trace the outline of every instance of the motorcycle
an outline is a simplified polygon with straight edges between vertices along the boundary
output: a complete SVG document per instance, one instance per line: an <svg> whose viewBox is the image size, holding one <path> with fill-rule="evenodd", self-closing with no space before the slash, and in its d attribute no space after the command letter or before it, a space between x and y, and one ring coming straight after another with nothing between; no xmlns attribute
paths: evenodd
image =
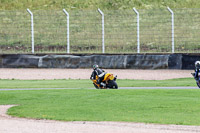
<svg viewBox="0 0 200 133"><path fill-rule="evenodd" d="M195 73L191 73L194 78L196 81L197 86L200 88L200 81L199 77L197 78L195 78Z"/></svg>
<svg viewBox="0 0 200 133"><path fill-rule="evenodd" d="M103 80L101 81L106 85L104 86L100 86L98 83L97 85L98 77L97 75L95 79L90 79L92 80L94 85L96 89L118 89L118 86L116 82L117 76L114 77L113 74L109 73L106 73Z"/></svg>

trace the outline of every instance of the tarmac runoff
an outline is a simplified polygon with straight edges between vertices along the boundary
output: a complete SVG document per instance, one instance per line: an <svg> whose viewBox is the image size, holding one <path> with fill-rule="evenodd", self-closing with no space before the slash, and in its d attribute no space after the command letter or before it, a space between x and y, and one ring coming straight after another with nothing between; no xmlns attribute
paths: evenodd
<svg viewBox="0 0 200 133"><path fill-rule="evenodd" d="M120 87L117 89L200 89L200 88L196 87ZM19 88L17 89L0 89L0 91L13 91L16 90L14 91L21 90L56 90L71 89L84 89L82 88ZM94 88L83 88L86 89L96 89Z"/></svg>

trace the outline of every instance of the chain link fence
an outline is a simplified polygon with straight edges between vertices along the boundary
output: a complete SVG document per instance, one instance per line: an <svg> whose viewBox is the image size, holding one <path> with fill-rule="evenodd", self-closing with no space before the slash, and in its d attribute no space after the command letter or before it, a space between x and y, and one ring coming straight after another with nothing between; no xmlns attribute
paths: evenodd
<svg viewBox="0 0 200 133"><path fill-rule="evenodd" d="M97 11L68 11L69 15L69 27L67 27L67 16L63 11L47 10L34 10L36 11L31 11L33 15L34 33L34 53L67 53L67 44L70 48L69 53L102 53L103 45L105 49L105 53L137 53L138 42L137 35L138 37L137 26L137 14L132 10L102 11L104 15L104 24L102 22L102 15ZM152 10L137 10L139 13L139 43L140 53L172 53L172 14L166 9ZM31 15L26 11L0 11L0 53L32 53ZM174 53L199 53L200 49L200 9L173 9L174 15ZM69 45L67 40L67 28L69 28ZM102 30L102 23L105 27Z"/></svg>
<svg viewBox="0 0 200 133"><path fill-rule="evenodd" d="M31 51L31 36L30 22L29 15L26 13L28 12L16 11L0 11L0 53L4 53L23 52L27 52Z"/></svg>

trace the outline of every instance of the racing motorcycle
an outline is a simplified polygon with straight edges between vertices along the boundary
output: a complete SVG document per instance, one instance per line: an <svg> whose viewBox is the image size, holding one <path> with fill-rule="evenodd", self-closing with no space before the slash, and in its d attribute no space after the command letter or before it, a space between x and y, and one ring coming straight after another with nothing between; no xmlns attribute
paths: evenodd
<svg viewBox="0 0 200 133"><path fill-rule="evenodd" d="M116 82L117 76L114 77L113 74L109 73L106 73L103 80L102 81L105 85L106 86L101 86L98 84L97 83L98 77L97 75L95 79L90 79L92 80L94 85L96 89L118 89L118 86Z"/></svg>
<svg viewBox="0 0 200 133"><path fill-rule="evenodd" d="M199 77L197 78L195 78L195 73L191 73L194 78L196 81L197 86L200 88L200 82Z"/></svg>

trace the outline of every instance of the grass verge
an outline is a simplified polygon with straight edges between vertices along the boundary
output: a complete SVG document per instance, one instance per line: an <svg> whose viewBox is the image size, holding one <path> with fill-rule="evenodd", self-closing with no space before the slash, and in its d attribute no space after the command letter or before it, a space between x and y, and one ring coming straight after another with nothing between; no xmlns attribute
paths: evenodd
<svg viewBox="0 0 200 133"><path fill-rule="evenodd" d="M94 87L91 80L74 80L70 79L66 80L67 79L57 80L14 80L16 79L11 80L7 80L1 79L0 82L0 89L11 88L11 89L22 88L92 88ZM119 87L167 87L186 86L196 86L195 80L192 78L183 78L179 79L161 80L128 80L130 79L122 80L121 79L117 80L117 82Z"/></svg>
<svg viewBox="0 0 200 133"><path fill-rule="evenodd" d="M200 91L198 90L140 90L106 90L74 89L68 89L66 90L53 90L21 91L4 91L0 92L0 104L16 104L21 105L10 109L9 108L8 114L14 116L31 118L42 119L46 119L68 121L114 121L137 122L169 124L192 125L200 125L200 118L199 120L200 112L199 108L200 102Z"/></svg>

